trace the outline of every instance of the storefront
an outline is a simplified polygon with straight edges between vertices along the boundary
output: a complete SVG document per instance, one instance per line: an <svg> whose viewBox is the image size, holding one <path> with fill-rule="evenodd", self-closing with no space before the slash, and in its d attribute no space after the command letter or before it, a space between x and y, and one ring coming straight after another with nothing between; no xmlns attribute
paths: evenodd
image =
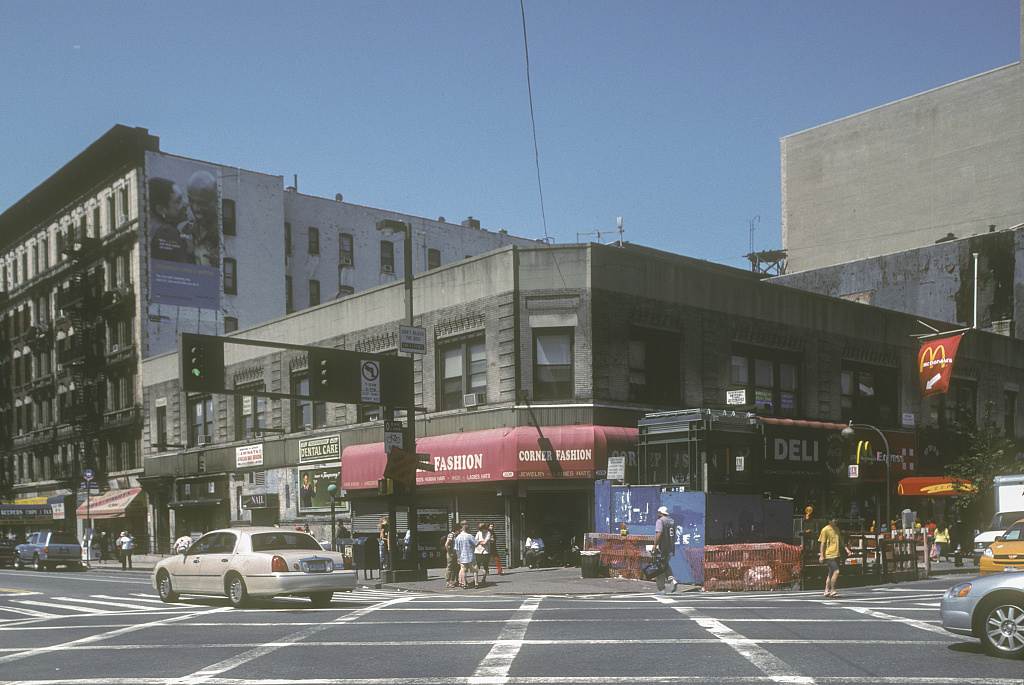
<svg viewBox="0 0 1024 685"><path fill-rule="evenodd" d="M83 498L76 511L77 518L84 523L84 527L88 528L91 520L91 527L99 534L106 533L109 539L116 539L122 531L131 531L141 552L148 550L146 500L141 488L128 488L109 491L101 495L94 495Z"/></svg>
<svg viewBox="0 0 1024 685"><path fill-rule="evenodd" d="M42 530L74 529L68 525L67 516L69 510L64 506L70 495L56 495L56 496L19 499L12 503L0 503L0 535L7 537L12 536L20 541L27 533Z"/></svg>
<svg viewBox="0 0 1024 685"><path fill-rule="evenodd" d="M417 471L417 528L426 565L438 565L442 559L436 552L442 535L457 520L466 520L474 533L479 523L494 524L502 564L521 564L523 541L531 532L544 538L548 549L557 554L594 529L594 479L605 477L609 455L635 453L637 434L636 428L582 425L578 426L522 426L418 438L415 452L428 455L434 471ZM377 483L388 463L382 442L345 447L342 456L342 486L349 494L353 508L353 535L376 536L379 517L387 512L387 499L377 495ZM408 527L407 510L399 508L395 528L401 537Z"/></svg>

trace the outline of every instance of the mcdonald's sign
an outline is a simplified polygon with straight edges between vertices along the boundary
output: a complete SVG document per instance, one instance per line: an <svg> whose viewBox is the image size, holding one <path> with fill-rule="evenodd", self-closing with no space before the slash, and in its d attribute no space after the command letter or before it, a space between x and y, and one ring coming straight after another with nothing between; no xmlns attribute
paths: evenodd
<svg viewBox="0 0 1024 685"><path fill-rule="evenodd" d="M945 393L948 389L953 366L956 354L962 334L934 340L923 343L919 352L919 373L922 395L922 399L933 395Z"/></svg>

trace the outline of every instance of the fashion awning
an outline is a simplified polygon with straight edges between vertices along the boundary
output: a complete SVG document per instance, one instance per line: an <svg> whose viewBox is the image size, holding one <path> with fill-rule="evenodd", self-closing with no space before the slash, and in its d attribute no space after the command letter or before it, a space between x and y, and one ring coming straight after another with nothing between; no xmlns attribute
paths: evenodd
<svg viewBox="0 0 1024 685"><path fill-rule="evenodd" d="M142 501L136 499L142 491L140 487L120 490L113 490L101 495L89 498L77 507L76 514L78 519L105 519L120 518L126 516L129 510L143 509L144 505Z"/></svg>
<svg viewBox="0 0 1024 685"><path fill-rule="evenodd" d="M417 440L416 453L428 455L435 472L419 471L416 478L419 485L458 484L488 481L567 478L576 479L603 478L606 474L608 456L617 454L636 455L637 428L584 425L570 426L542 426L539 432L536 427L524 426L424 437ZM345 447L342 454L342 487L346 489L375 489L387 463L383 442Z"/></svg>
<svg viewBox="0 0 1024 685"><path fill-rule="evenodd" d="M913 496L947 496L961 494L956 489L953 479L942 477L908 477L900 480L898 484L898 494ZM975 492L976 488L968 481L961 481L964 490L968 492Z"/></svg>

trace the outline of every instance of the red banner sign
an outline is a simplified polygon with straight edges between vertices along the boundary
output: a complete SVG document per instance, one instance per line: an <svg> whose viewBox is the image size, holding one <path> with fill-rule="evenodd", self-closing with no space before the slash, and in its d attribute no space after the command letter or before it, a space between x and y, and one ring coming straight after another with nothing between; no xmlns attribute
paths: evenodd
<svg viewBox="0 0 1024 685"><path fill-rule="evenodd" d="M955 358L962 334L954 336L933 340L923 343L919 353L919 370L922 398L944 393L948 390L950 379Z"/></svg>

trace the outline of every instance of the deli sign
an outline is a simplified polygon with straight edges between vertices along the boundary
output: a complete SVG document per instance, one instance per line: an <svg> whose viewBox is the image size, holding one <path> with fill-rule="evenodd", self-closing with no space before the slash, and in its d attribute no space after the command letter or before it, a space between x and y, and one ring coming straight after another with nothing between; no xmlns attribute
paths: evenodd
<svg viewBox="0 0 1024 685"><path fill-rule="evenodd" d="M922 398L947 392L956 354L962 334L933 340L923 343L919 352L919 373Z"/></svg>

